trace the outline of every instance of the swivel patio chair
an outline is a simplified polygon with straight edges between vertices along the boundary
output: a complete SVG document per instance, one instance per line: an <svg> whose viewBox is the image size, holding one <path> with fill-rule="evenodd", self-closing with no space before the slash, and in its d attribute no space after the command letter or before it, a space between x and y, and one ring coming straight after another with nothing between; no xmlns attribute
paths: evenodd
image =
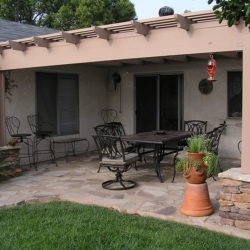
<svg viewBox="0 0 250 250"><path fill-rule="evenodd" d="M102 187L106 189L113 190L123 190L130 189L136 186L136 182L131 180L127 180L123 179L123 173L128 171L134 163L140 159L138 153L132 153L124 151L124 143L120 137L104 135L94 135L93 137L97 147L99 155L99 162L101 166L106 167L112 172L114 172L116 177L114 180L109 180L102 183Z"/></svg>
<svg viewBox="0 0 250 250"><path fill-rule="evenodd" d="M42 121L38 115L28 115L27 118L30 128L34 136L33 141L33 166L34 164L36 171L39 158L38 160L38 155L43 154L49 154L52 162L57 164L55 157L55 154L53 148L53 138L51 137L52 133L53 133L51 124L47 122ZM41 146L42 142L47 142L49 148L44 148L44 144L42 149Z"/></svg>
<svg viewBox="0 0 250 250"><path fill-rule="evenodd" d="M124 128L121 122L112 122L100 125L99 125L93 128L98 136L103 135L116 136L121 137L126 135L125 132ZM138 149L136 146L130 143L128 143L124 141L123 143L124 149L127 152L136 152ZM99 173L102 166L101 163L100 165L97 172ZM136 166L135 164L135 168L137 169Z"/></svg>
<svg viewBox="0 0 250 250"><path fill-rule="evenodd" d="M20 150L19 157L22 158L28 158L29 165L32 166L32 144L31 133L23 133L19 131L20 129L20 119L14 116L7 116L5 119L5 123L9 134L13 139L17 141L17 145L21 147L21 152ZM23 148L25 151L27 152L23 152ZM24 145L24 149L23 147Z"/></svg>

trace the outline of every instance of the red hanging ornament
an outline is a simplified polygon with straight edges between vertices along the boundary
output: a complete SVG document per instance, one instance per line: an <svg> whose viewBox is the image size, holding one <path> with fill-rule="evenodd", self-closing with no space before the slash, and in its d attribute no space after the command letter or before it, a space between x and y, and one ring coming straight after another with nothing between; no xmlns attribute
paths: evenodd
<svg viewBox="0 0 250 250"><path fill-rule="evenodd" d="M216 63L215 59L214 59L212 54L211 54L207 64L207 71L209 76L208 79L210 81L216 81L214 77L214 76L216 72Z"/></svg>

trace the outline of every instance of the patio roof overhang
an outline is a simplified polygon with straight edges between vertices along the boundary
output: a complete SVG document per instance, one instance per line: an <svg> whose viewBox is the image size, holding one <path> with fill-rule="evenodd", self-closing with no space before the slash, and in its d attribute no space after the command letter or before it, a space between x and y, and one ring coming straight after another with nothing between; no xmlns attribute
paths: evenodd
<svg viewBox="0 0 250 250"><path fill-rule="evenodd" d="M247 95L250 91L250 71L249 67L250 63L250 35L249 28L240 23L229 28L225 22L219 24L213 11L203 11L176 15L140 20L100 26L75 30L11 41L0 42L0 71L76 64L92 64L104 66L122 66L127 64L156 63L161 63L167 60L188 61L189 57L207 58L207 53L215 53L220 56L235 57L242 55L243 59L243 101L242 140L242 172L250 174L250 155L247 151L250 147L250 134L248 129L250 126L250 117L248 111L250 104L250 100ZM0 112L0 126L1 138L4 138L4 79L2 74L0 80L1 105ZM0 139L0 143L3 143L4 139Z"/></svg>
<svg viewBox="0 0 250 250"><path fill-rule="evenodd" d="M84 63L91 64L97 64L103 66L122 66L128 64L155 63L162 63L169 60L186 61L191 57L202 57L207 58L207 53L218 53L223 56L239 56L238 52L242 52L246 44L249 37L249 33L248 29L243 27L243 23L228 29L226 23L218 24L215 14L211 11L188 13L181 15L178 14L170 16L106 25L51 34L12 41L0 42L0 62L1 70L6 70L28 68L53 66ZM225 41L222 37L230 37L230 40ZM241 38L239 43L239 34Z"/></svg>

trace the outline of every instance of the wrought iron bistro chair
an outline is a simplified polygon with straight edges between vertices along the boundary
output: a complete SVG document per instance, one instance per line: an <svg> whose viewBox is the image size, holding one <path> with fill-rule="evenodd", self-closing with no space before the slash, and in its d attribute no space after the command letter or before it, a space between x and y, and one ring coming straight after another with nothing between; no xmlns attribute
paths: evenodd
<svg viewBox="0 0 250 250"><path fill-rule="evenodd" d="M128 171L134 163L140 159L137 153L126 152L124 148L124 144L120 137L105 135L94 135L93 138L96 144L98 150L99 156L100 165L108 168L111 172L115 172L116 179L112 180L109 180L102 183L102 187L106 189L113 190L123 190L130 189L136 186L136 182L131 180L127 180L123 179L123 173Z"/></svg>
<svg viewBox="0 0 250 250"><path fill-rule="evenodd" d="M207 121L199 120L188 120L184 121L184 130L187 131L191 132L193 135L204 134L207 132ZM186 140L181 140L179 144L179 146L183 146L181 147L187 146L187 144Z"/></svg>
<svg viewBox="0 0 250 250"><path fill-rule="evenodd" d="M207 121L197 120L187 120L189 121L184 121L184 127L185 131L189 131L193 133L194 134L205 134L207 130Z"/></svg>
<svg viewBox="0 0 250 250"><path fill-rule="evenodd" d="M208 149L218 155L218 151L220 139L222 134L227 126L225 120L224 122L217 127L216 127L211 131L206 133L206 138L210 140L209 141Z"/></svg>
<svg viewBox="0 0 250 250"><path fill-rule="evenodd" d="M126 134L123 126L121 122L112 122L100 125L99 125L93 128L98 136L100 135L119 136L117 137L125 136ZM136 146L132 144L130 144L124 141L123 144L124 150L127 152L136 152L137 150ZM102 166L101 163L100 165L97 172L99 173ZM135 166L136 170L137 169L136 167L136 163Z"/></svg>
<svg viewBox="0 0 250 250"><path fill-rule="evenodd" d="M217 127L216 127L211 131L207 133L206 132L206 137L209 141L208 150L214 152L214 154L218 155L219 144L222 133L225 131L226 127L227 126L225 120L224 122ZM223 170L219 164L220 171L224 171Z"/></svg>
<svg viewBox="0 0 250 250"><path fill-rule="evenodd" d="M32 166L32 141L30 137L31 135L31 133L22 133L19 131L20 127L20 119L14 116L7 116L5 119L5 123L9 134L13 139L17 140L18 144L17 145L21 147L22 147L23 144L27 150L26 152L22 152L22 148L21 151L21 153L19 155L20 158L28 158L29 165Z"/></svg>
<svg viewBox="0 0 250 250"><path fill-rule="evenodd" d="M53 148L53 141L51 137L52 133L51 124L46 122L41 121L40 117L37 115L28 115L27 118L30 128L34 136L33 143L33 166L34 164L36 171L37 169L38 159L38 155L41 154L50 154L51 161L57 165L56 159L55 158L55 154ZM43 141L46 141L49 145L49 149L41 149L40 146Z"/></svg>

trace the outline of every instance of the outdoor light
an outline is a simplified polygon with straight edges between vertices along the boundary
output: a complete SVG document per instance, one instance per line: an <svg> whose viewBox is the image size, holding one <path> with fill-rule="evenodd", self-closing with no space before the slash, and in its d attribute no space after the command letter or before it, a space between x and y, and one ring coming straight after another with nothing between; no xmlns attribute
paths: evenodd
<svg viewBox="0 0 250 250"><path fill-rule="evenodd" d="M209 76L208 79L210 81L216 81L214 77L216 70L216 63L215 59L214 59L212 54L210 54L210 59L208 60L207 67L207 71Z"/></svg>

